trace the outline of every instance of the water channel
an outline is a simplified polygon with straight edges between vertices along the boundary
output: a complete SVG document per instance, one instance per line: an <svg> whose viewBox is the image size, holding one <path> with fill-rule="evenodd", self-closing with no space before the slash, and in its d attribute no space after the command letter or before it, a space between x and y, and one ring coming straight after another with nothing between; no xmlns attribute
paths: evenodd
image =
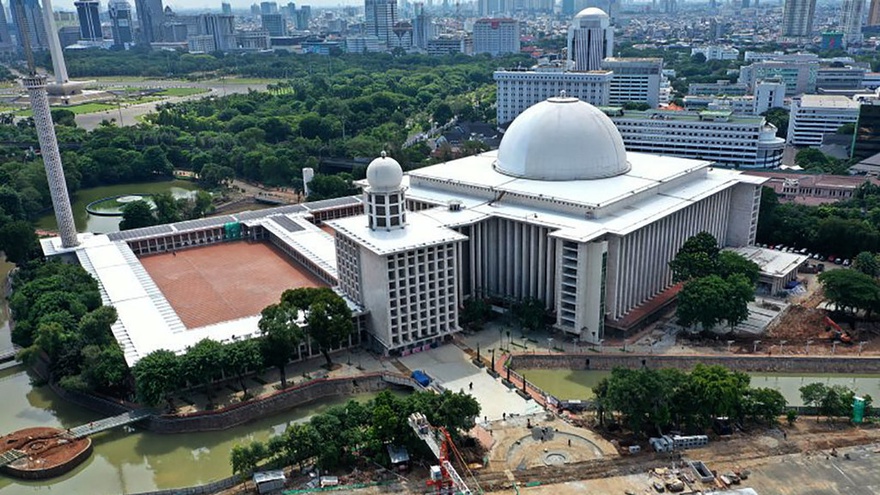
<svg viewBox="0 0 880 495"><path fill-rule="evenodd" d="M810 383L821 382L827 385L844 385L856 391L857 394L869 394L873 397L880 397L880 375L852 375L809 373L748 373L751 377L751 387L773 388L781 392L789 405L796 406L803 405L798 388ZM560 399L588 399L593 397L592 388L601 380L610 375L610 371L570 370L553 369L523 369L517 371L524 375L528 381L541 388L546 392Z"/></svg>
<svg viewBox="0 0 880 495"><path fill-rule="evenodd" d="M114 185L83 189L77 192L72 199L72 207L78 232L87 232L104 233L117 231L122 217L97 216L89 214L86 210L86 205L94 201L108 197L137 194L153 194L169 192L176 198L189 197L199 188L194 182L179 180L171 180L167 181L160 181ZM39 218L36 226L41 229L56 230L57 226L54 214L50 211L45 215Z"/></svg>

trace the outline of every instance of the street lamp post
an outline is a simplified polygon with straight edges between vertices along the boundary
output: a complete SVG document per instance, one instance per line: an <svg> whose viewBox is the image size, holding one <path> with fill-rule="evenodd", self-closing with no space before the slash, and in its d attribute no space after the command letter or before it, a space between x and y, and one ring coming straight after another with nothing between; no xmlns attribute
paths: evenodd
<svg viewBox="0 0 880 495"><path fill-rule="evenodd" d="M548 337L547 339L548 343L548 353L552 354L553 350L552 343L553 343L553 339L552 337Z"/></svg>
<svg viewBox="0 0 880 495"><path fill-rule="evenodd" d="M787 342L787 340L783 340L781 341L780 342L780 354L784 354L784 346Z"/></svg>
<svg viewBox="0 0 880 495"><path fill-rule="evenodd" d="M495 350L496 349L492 348L488 350L491 352L491 370L494 371L495 369Z"/></svg>
<svg viewBox="0 0 880 495"><path fill-rule="evenodd" d="M732 344L736 341L732 340L729 340L725 343L727 343L727 352L729 353L731 352L731 348Z"/></svg>
<svg viewBox="0 0 880 495"><path fill-rule="evenodd" d="M599 353L602 353L603 351L604 339L601 339L598 341L599 345Z"/></svg>
<svg viewBox="0 0 880 495"><path fill-rule="evenodd" d="M861 357L863 348L867 342L866 341L862 341L860 342L859 343L859 348L858 353Z"/></svg>
<svg viewBox="0 0 880 495"><path fill-rule="evenodd" d="M834 341L836 342L832 342L832 354L833 356L836 352L836 348L838 344L838 342Z"/></svg>
<svg viewBox="0 0 880 495"><path fill-rule="evenodd" d="M813 342L813 340L808 340L806 341L805 350L805 354L809 354L809 348L810 346Z"/></svg>
<svg viewBox="0 0 880 495"><path fill-rule="evenodd" d="M762 342L759 340L755 340L753 343L753 353L756 353L757 351L758 345Z"/></svg>

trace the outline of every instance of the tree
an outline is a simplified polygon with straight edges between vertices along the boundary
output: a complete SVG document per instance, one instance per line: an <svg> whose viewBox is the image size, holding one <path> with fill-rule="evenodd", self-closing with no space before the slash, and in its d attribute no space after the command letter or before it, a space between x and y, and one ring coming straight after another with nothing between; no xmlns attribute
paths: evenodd
<svg viewBox="0 0 880 495"><path fill-rule="evenodd" d="M747 390L746 399L748 413L752 418L762 420L769 425L775 424L779 416L785 411L786 405L786 401L783 395L777 390L770 388L755 388Z"/></svg>
<svg viewBox="0 0 880 495"><path fill-rule="evenodd" d="M880 271L880 264L879 264L876 256L871 252L863 251L857 255L853 261L852 268L871 277L876 277Z"/></svg>
<svg viewBox="0 0 880 495"><path fill-rule="evenodd" d="M0 228L0 251L4 252L8 261L17 264L21 264L29 259L33 258L38 249L37 238L33 226L29 223L22 220L7 223Z"/></svg>
<svg viewBox="0 0 880 495"><path fill-rule="evenodd" d="M51 115L53 123L57 126L63 126L76 127L76 123L75 119L76 115L74 112L67 109L61 108L51 109Z"/></svg>
<svg viewBox="0 0 880 495"><path fill-rule="evenodd" d="M830 270L820 274L818 280L822 284L826 297L840 309L847 310L865 310L869 315L880 301L880 287L874 278L856 270Z"/></svg>
<svg viewBox="0 0 880 495"><path fill-rule="evenodd" d="M157 406L179 388L181 381L181 372L180 359L172 352L164 349L154 351L140 359L131 370L135 379L137 395L140 401L149 406Z"/></svg>
<svg viewBox="0 0 880 495"><path fill-rule="evenodd" d="M140 228L155 225L157 223L152 211L150 204L143 200L140 200L125 204L122 209L122 220L120 223L120 230L127 230Z"/></svg>
<svg viewBox="0 0 880 495"><path fill-rule="evenodd" d="M245 446L239 445L235 445L230 452L230 462L233 473L244 477L248 476L255 471L259 464L267 457L268 453L263 443L256 441Z"/></svg>
<svg viewBox="0 0 880 495"><path fill-rule="evenodd" d="M300 288L286 291L281 295L282 302L290 305L305 314L306 331L311 341L317 343L320 351L326 359L328 368L332 367L332 361L329 351L341 345L351 334L354 329L351 311L344 299L330 288Z"/></svg>
<svg viewBox="0 0 880 495"><path fill-rule="evenodd" d="M762 115L766 118L767 122L773 125L777 128L777 135L782 138L786 138L789 122L790 112L784 108L779 107L775 107L765 111Z"/></svg>
<svg viewBox="0 0 880 495"><path fill-rule="evenodd" d="M201 170L199 174L199 182L205 187L211 189L217 188L223 186L227 186L231 183L235 176L234 170L229 167L212 164L206 164Z"/></svg>
<svg viewBox="0 0 880 495"><path fill-rule="evenodd" d="M261 352L264 362L269 365L277 367L280 375L282 389L287 387L285 367L297 351L302 340L302 332L297 323L298 317L298 310L289 304L282 303L268 306L261 313L261 318L258 324L262 334L261 345Z"/></svg>
<svg viewBox="0 0 880 495"><path fill-rule="evenodd" d="M736 417L743 409L743 400L749 387L750 377L744 373L730 370L720 365L709 365L697 364L690 374L689 390L691 394L693 406L704 421L704 426L710 424L713 417Z"/></svg>
<svg viewBox="0 0 880 495"><path fill-rule="evenodd" d="M836 134L842 135L846 135L851 136L855 134L856 127L855 123L850 122L842 125L837 129Z"/></svg>
<svg viewBox="0 0 880 495"><path fill-rule="evenodd" d="M225 346L226 364L228 372L238 377L240 385L245 397L249 396L244 376L249 371L254 372L259 371L263 364L263 358L259 343L256 339L245 339L236 341Z"/></svg>
<svg viewBox="0 0 880 495"><path fill-rule="evenodd" d="M119 317L115 308L111 306L102 306L85 315L79 322L79 335L81 340L88 344L100 346L115 345L111 329L112 324L116 322Z"/></svg>
<svg viewBox="0 0 880 495"><path fill-rule="evenodd" d="M691 280L685 283L678 295L676 311L676 318L681 326L690 327L700 323L704 331L709 331L724 320L726 312L720 302L724 301L730 291L728 282L716 275L712 275Z"/></svg>
<svg viewBox="0 0 880 495"><path fill-rule="evenodd" d="M535 331L544 328L547 314L544 302L538 299L532 298L527 298L513 304L510 310L523 330L530 331Z"/></svg>
<svg viewBox="0 0 880 495"><path fill-rule="evenodd" d="M82 368L82 377L91 390L106 391L116 391L125 389L130 373L129 368L119 347L115 343L102 347L91 345L85 346L82 350L83 361Z"/></svg>
<svg viewBox="0 0 880 495"><path fill-rule="evenodd" d="M208 398L208 404L212 404L211 384L221 377L225 362L225 350L222 344L209 338L205 338L188 348L181 361L181 368L186 380L193 384L200 384L204 386L205 393Z"/></svg>
<svg viewBox="0 0 880 495"><path fill-rule="evenodd" d="M438 126L442 126L451 121L454 116L451 107L446 103L440 103L434 111L432 116L434 121Z"/></svg>
<svg viewBox="0 0 880 495"><path fill-rule="evenodd" d="M845 386L841 385L833 385L825 389L825 394L819 402L819 412L827 418L846 416L850 414L855 394L852 390Z"/></svg>
<svg viewBox="0 0 880 495"><path fill-rule="evenodd" d="M827 388L823 383L815 382L801 387L799 388L801 399L805 406L815 407L817 412L817 420L820 413L820 406L821 402L827 394Z"/></svg>
<svg viewBox="0 0 880 495"><path fill-rule="evenodd" d="M722 251L718 253L716 273L724 278L728 278L734 275L743 275L753 287L757 282L760 276L760 266L737 253L732 251Z"/></svg>
<svg viewBox="0 0 880 495"><path fill-rule="evenodd" d="M491 305L485 300L476 296L468 299L464 302L462 309L459 314L459 321L461 326L475 330L480 330L491 315Z"/></svg>
<svg viewBox="0 0 880 495"><path fill-rule="evenodd" d="M177 201L170 192L163 192L151 196L151 199L155 206L155 217L158 224L174 223L182 220Z"/></svg>
<svg viewBox="0 0 880 495"><path fill-rule="evenodd" d="M717 241L710 233L703 231L687 239L674 258L669 264L673 272L673 279L680 282L709 275L716 272L719 250Z"/></svg>

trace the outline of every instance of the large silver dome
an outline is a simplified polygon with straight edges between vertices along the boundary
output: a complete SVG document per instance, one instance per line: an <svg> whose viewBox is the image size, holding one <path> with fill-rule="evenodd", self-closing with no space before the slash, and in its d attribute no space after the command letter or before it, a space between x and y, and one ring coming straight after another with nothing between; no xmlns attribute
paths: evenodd
<svg viewBox="0 0 880 495"><path fill-rule="evenodd" d="M529 108L517 117L510 125L501 142L495 167L500 172L511 176L536 180L559 181L584 180L606 178L624 174L630 170L623 141L614 123L601 110L576 98L567 98L563 96L548 99Z"/></svg>

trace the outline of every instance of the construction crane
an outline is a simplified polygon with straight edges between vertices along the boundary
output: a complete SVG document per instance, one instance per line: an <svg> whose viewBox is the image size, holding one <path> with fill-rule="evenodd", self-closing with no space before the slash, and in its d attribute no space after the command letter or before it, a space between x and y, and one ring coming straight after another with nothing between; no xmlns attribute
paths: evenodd
<svg viewBox="0 0 880 495"><path fill-rule="evenodd" d="M423 413L413 413L408 419L408 423L419 438L427 444L439 461L439 466L431 466L431 473L428 485L435 487L437 494L448 495L473 495L474 493L467 485L449 460L451 453L460 460L462 459L453 442L448 431L442 427L433 427Z"/></svg>

